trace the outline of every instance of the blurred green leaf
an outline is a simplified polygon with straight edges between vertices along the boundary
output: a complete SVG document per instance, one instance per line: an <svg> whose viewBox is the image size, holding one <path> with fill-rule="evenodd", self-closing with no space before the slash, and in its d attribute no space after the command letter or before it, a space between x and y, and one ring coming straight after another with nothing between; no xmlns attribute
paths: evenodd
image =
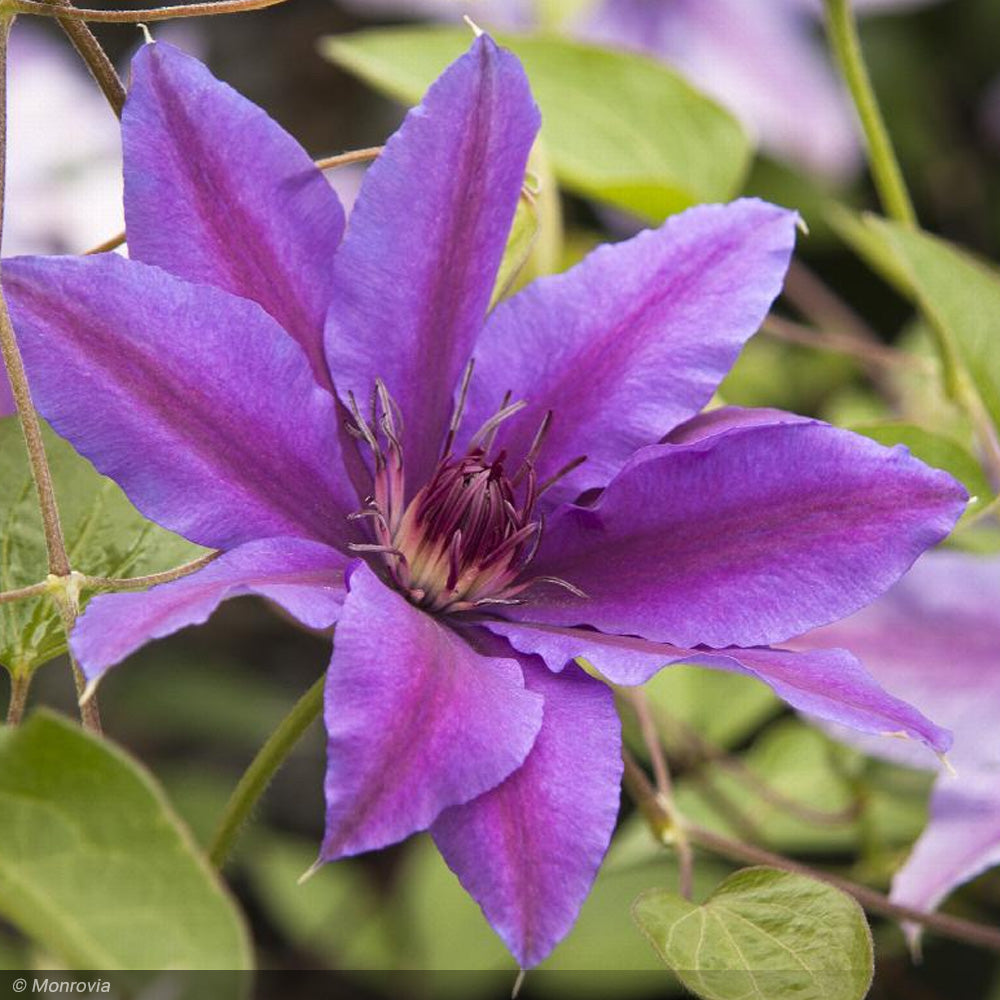
<svg viewBox="0 0 1000 1000"><path fill-rule="evenodd" d="M58 501L68 551L73 568L93 576L141 575L166 569L198 557L204 550L144 519L112 481L100 475L63 440L45 428L43 432ZM0 419L0 451L4 464L4 475L0 479L0 590L10 590L38 583L47 577L48 568L42 524L17 417ZM65 651L65 639L56 609L48 597L0 604L0 663L14 674L26 674Z"/></svg>
<svg viewBox="0 0 1000 1000"><path fill-rule="evenodd" d="M502 299L512 292L519 277L526 270L540 231L539 211L534 201L527 198L523 195L519 200L509 236L497 275L490 303L491 309Z"/></svg>
<svg viewBox="0 0 1000 1000"><path fill-rule="evenodd" d="M865 215L862 229L854 221L843 231L856 250L877 268L919 306L937 337L951 391L962 390L967 378L996 427L1000 427L1000 351L995 350L1000 338L1000 273L968 252L942 239L872 215Z"/></svg>
<svg viewBox="0 0 1000 1000"><path fill-rule="evenodd" d="M854 899L829 885L796 874L768 868L748 868L729 876L700 907L667 890L652 890L636 899L632 915L662 960L695 993L706 1000L859 1000L866 995L873 976L873 949L871 936L864 914Z"/></svg>
<svg viewBox="0 0 1000 1000"><path fill-rule="evenodd" d="M21 728L0 730L0 906L0 910L13 924L72 967L106 969L249 969L252 962L249 940L240 913L147 772L116 747L90 735L60 716L44 712L33 714Z"/></svg>
<svg viewBox="0 0 1000 1000"><path fill-rule="evenodd" d="M968 373L995 425L1000 427L1000 353L996 350L1000 337L1000 274L958 247L926 233L908 229L898 224L872 218L869 223L893 249L907 273L916 301L934 328Z"/></svg>
<svg viewBox="0 0 1000 1000"><path fill-rule="evenodd" d="M727 200L739 190L749 162L750 146L740 126L728 113L660 63L639 55L609 51L557 38L504 36L498 38L522 60L542 112L544 140L558 179L568 190L612 204L656 222L697 202ZM388 95L414 105L438 74L470 46L468 29L415 27L371 30L321 39L320 48L326 57Z"/></svg>
<svg viewBox="0 0 1000 1000"><path fill-rule="evenodd" d="M697 774L681 779L676 795L679 812L698 824L730 836L747 837L784 852L851 850L863 842L865 847L880 848L912 842L926 821L926 800L931 776L875 762L868 763L858 752L832 741L827 735L795 718L785 718L768 728L735 764L724 761L703 765ZM849 773L855 763L861 770L859 777Z"/></svg>
<svg viewBox="0 0 1000 1000"><path fill-rule="evenodd" d="M265 908L269 918L295 946L316 959L325 967L377 970L399 967L387 910L381 904L373 881L360 863L349 859L323 866L304 883L299 885L299 878L316 860L317 844L288 835L250 831L251 848L244 852L245 868L255 893Z"/></svg>
<svg viewBox="0 0 1000 1000"><path fill-rule="evenodd" d="M951 438L932 432L913 424L891 421L854 424L851 429L888 446L904 445L918 458L930 465L948 472L963 483L973 500L966 512L975 512L993 499L993 490L980 464L967 448Z"/></svg>
<svg viewBox="0 0 1000 1000"><path fill-rule="evenodd" d="M727 403L749 407L766 406L811 413L822 407L827 399L845 385L852 385L859 369L855 361L843 355L781 342L760 334L748 342L718 391Z"/></svg>
<svg viewBox="0 0 1000 1000"><path fill-rule="evenodd" d="M699 737L720 748L730 747L744 740L759 728L761 724L781 710L781 702L765 684L754 678L720 672L696 666L678 665L658 672L643 688L653 714L669 746L683 749L686 732L692 731Z"/></svg>
<svg viewBox="0 0 1000 1000"><path fill-rule="evenodd" d="M908 296L911 288L909 275L897 256L875 229L868 224L868 217L853 211L845 206L831 202L826 207L826 220L842 240L877 274L904 296Z"/></svg>

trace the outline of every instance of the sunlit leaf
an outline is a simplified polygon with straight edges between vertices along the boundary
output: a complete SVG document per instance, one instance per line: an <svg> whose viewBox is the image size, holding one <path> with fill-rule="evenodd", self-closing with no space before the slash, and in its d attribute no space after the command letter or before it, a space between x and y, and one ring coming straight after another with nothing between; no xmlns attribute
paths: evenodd
<svg viewBox="0 0 1000 1000"><path fill-rule="evenodd" d="M841 218L841 231L859 254L880 271L919 306L937 337L951 391L961 391L964 380L968 380L995 426L1000 427L1000 353L995 349L1000 337L1000 273L961 248L930 234L874 216L865 216L860 224L856 218L844 226Z"/></svg>
<svg viewBox="0 0 1000 1000"><path fill-rule="evenodd" d="M70 967L104 969L248 969L252 963L248 935L239 912L148 773L116 747L88 734L64 718L46 712L34 714L22 727L0 732L0 914Z"/></svg>
<svg viewBox="0 0 1000 1000"><path fill-rule="evenodd" d="M749 868L728 877L700 907L667 890L657 889L642 894L633 905L633 917L665 964L698 996L710 1000L859 1000L866 995L873 976L872 938L862 910L852 898L828 885L803 876L768 868Z"/></svg>
<svg viewBox="0 0 1000 1000"><path fill-rule="evenodd" d="M748 164L751 149L741 128L729 114L661 63L638 55L609 51L557 38L501 36L497 38L522 60L543 114L543 136L558 179L569 190L610 203L655 222L696 202L726 200L738 191ZM442 69L470 45L468 29L414 27L372 30L322 39L322 54L390 96L414 105Z"/></svg>

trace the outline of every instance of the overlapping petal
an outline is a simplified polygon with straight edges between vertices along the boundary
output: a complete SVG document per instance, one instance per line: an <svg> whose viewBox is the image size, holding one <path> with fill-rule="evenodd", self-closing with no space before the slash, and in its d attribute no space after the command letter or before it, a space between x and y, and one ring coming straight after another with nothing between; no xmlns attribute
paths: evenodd
<svg viewBox="0 0 1000 1000"><path fill-rule="evenodd" d="M364 407L380 377L402 409L407 475L416 488L429 477L451 416L453 392L467 362L487 308L524 177L527 159L540 119L521 65L484 35L431 86L422 104L410 112L366 177L334 268L334 298L327 329L328 358L342 400L352 391Z"/></svg>
<svg viewBox="0 0 1000 1000"><path fill-rule="evenodd" d="M746 341L757 330L781 288L795 241L795 214L752 198L725 205L700 206L672 218L663 226L616 245L601 247L567 273L540 279L495 310L475 347L476 371L470 388L467 422L472 431L499 408L506 394L529 405L502 426L499 444L516 457L525 453L547 410L554 414L537 469L541 481L584 454L587 460L557 485L559 498L572 499L587 488L604 486L638 447L654 443L707 404Z"/></svg>
<svg viewBox="0 0 1000 1000"><path fill-rule="evenodd" d="M585 600L554 587L535 593L529 607L510 609L510 616L563 625L589 625L607 633L627 633L684 647L776 644L857 610L891 586L923 551L946 535L964 508L966 493L952 478L917 461L904 449L887 449L857 435L820 423L800 421L737 428L687 444L654 446L640 450L591 507L564 505L551 516L533 572L567 580L587 594Z"/></svg>
<svg viewBox="0 0 1000 1000"><path fill-rule="evenodd" d="M213 76L202 63L164 42L144 46L133 60L131 85L122 118L125 171L125 211L130 256L193 282L204 282L258 302L301 344L321 385L331 386L323 348L323 328L333 289L333 259L344 228L344 214L336 194L302 147L265 112Z"/></svg>
<svg viewBox="0 0 1000 1000"><path fill-rule="evenodd" d="M291 535L342 545L348 534L346 515L358 504L342 470L334 398L316 384L303 351L259 305L206 285L189 284L157 268L109 254L85 258L21 258L3 262L3 282L36 405L51 424L103 473L116 480L140 510L150 518L200 544L223 549L264 537Z"/></svg>
<svg viewBox="0 0 1000 1000"><path fill-rule="evenodd" d="M328 769L326 779L327 823L320 859L325 861L385 846L428 827L445 808L470 801L500 783L525 761L542 724L542 696L525 688L520 664L513 658L480 655L445 625L415 608L362 565L351 575L348 596L338 624L334 653L327 679L325 717L328 740Z"/></svg>
<svg viewBox="0 0 1000 1000"><path fill-rule="evenodd" d="M273 600L309 628L327 628L337 620L346 593L345 573L352 559L323 544L294 538L274 538L251 542L233 549L195 573L142 592L99 595L93 598L74 630L71 645L88 680L94 680L150 640L164 637L186 626L205 622L223 600L252 593Z"/></svg>
<svg viewBox="0 0 1000 1000"><path fill-rule="evenodd" d="M557 677L536 657L519 656L527 688L545 697L542 729L525 763L500 785L469 803L445 810L430 829L443 856L524 969L538 964L570 929L593 882L608 845L617 819L622 768L619 722L610 690L573 664Z"/></svg>
<svg viewBox="0 0 1000 1000"><path fill-rule="evenodd" d="M5 371L0 370L0 417L10 416L16 412L16 407L8 378Z"/></svg>
<svg viewBox="0 0 1000 1000"><path fill-rule="evenodd" d="M540 655L552 671L560 671L574 658L583 657L612 682L625 685L640 685L664 667L683 662L758 677L790 705L816 717L865 732L909 737L941 753L951 747L951 733L931 722L909 704L883 690L852 654L840 649L817 649L803 652L766 648L729 648L716 650L677 647L629 636L607 635L590 630L528 623L492 621L485 624L492 631L505 637L518 651Z"/></svg>

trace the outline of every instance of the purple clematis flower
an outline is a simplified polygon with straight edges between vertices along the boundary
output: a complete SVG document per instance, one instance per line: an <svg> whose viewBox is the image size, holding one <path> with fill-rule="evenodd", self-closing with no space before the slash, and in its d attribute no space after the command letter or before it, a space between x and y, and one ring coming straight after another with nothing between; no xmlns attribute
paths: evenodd
<svg viewBox="0 0 1000 1000"><path fill-rule="evenodd" d="M571 926L609 843L619 806L620 732L610 688L573 661L586 656L609 680L631 685L680 660L758 676L799 709L869 732L902 731L943 751L949 735L877 686L854 658L840 649L795 653L770 646L853 612L891 586L921 552L948 533L967 499L959 484L908 455L824 424L772 411L723 410L696 417L778 295L795 240L795 214L756 200L696 208L620 245L600 248L569 273L541 280L486 314L540 118L519 62L484 35L438 79L369 170L345 234L339 201L301 148L261 111L212 77L200 63L158 42L136 56L123 125L130 258L22 258L4 264L4 281L36 400L47 419L154 520L224 554L200 572L146 592L95 597L71 640L91 681L147 641L205 619L223 599L248 592L270 598L309 627L337 627L325 698L329 753L324 861L381 847L425 828L522 966L537 965Z"/></svg>
<svg viewBox="0 0 1000 1000"><path fill-rule="evenodd" d="M949 756L957 774L940 774L932 791L930 822L893 882L892 899L903 904L930 911L956 887L1000 862L1000 730L997 726L997 707L1000 703L1000 608L995 597L1000 590L1000 559L940 551L924 555L910 572L883 598L850 618L812 633L795 644L810 647L844 643L863 657L879 681L915 705L925 707L954 731L955 740ZM911 766L928 769L934 765L929 755L904 742L865 737L839 730L834 734L862 746L865 751Z"/></svg>

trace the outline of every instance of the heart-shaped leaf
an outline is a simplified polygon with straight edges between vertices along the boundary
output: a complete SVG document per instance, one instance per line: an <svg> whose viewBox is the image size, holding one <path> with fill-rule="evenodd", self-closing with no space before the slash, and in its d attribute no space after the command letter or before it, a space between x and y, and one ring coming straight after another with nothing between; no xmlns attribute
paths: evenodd
<svg viewBox="0 0 1000 1000"><path fill-rule="evenodd" d="M695 905L667 889L644 892L633 904L633 918L664 962L690 990L706 1000L855 1000L865 997L873 976L873 952L871 935L862 910L852 898L825 883L771 868L750 868L739 871L722 882L703 905Z"/></svg>

